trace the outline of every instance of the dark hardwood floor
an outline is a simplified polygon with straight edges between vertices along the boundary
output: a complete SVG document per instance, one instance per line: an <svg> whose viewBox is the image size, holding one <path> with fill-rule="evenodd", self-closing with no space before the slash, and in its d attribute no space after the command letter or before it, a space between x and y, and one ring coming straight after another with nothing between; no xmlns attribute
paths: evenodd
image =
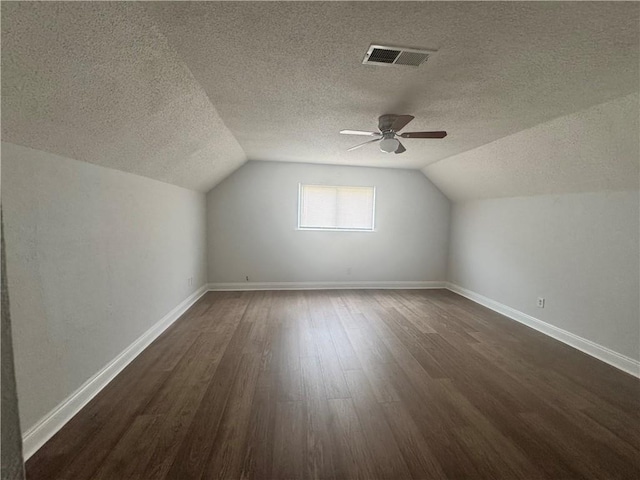
<svg viewBox="0 0 640 480"><path fill-rule="evenodd" d="M314 478L339 479L638 479L640 475L640 382L633 377L448 291L342 291L219 292L207 294L143 353L27 462L27 479L291 479Z"/></svg>

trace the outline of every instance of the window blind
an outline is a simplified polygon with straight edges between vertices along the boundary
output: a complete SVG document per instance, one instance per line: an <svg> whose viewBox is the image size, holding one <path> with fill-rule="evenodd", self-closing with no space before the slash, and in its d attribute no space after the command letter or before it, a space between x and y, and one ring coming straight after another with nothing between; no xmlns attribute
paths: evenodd
<svg viewBox="0 0 640 480"><path fill-rule="evenodd" d="M375 206L375 187L301 185L299 191L299 209L298 228L305 229L350 230L370 231L374 230Z"/></svg>

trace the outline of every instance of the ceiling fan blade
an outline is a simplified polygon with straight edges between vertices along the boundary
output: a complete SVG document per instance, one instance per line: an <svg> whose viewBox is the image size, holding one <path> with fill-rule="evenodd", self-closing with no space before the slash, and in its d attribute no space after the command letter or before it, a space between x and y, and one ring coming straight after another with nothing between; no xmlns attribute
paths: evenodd
<svg viewBox="0 0 640 480"><path fill-rule="evenodd" d="M403 138L428 138L439 139L443 138L447 136L447 131L431 131L429 132L407 132L397 135Z"/></svg>
<svg viewBox="0 0 640 480"><path fill-rule="evenodd" d="M361 144L355 146L348 149L347 151L351 151L359 148L365 145L376 142L380 141L383 138L375 138L377 139L370 140Z"/></svg>
<svg viewBox="0 0 640 480"><path fill-rule="evenodd" d="M391 130L395 132L397 132L403 128L416 117L409 115L398 115L396 119L394 121L391 126Z"/></svg>
<svg viewBox="0 0 640 480"><path fill-rule="evenodd" d="M396 149L394 153L396 154L400 154L406 151L406 149L401 142L398 142L399 144L398 148Z"/></svg>
<svg viewBox="0 0 640 480"><path fill-rule="evenodd" d="M351 135L356 135L375 136L381 136L381 133L377 132L364 131L352 130L342 130L338 133L342 134Z"/></svg>

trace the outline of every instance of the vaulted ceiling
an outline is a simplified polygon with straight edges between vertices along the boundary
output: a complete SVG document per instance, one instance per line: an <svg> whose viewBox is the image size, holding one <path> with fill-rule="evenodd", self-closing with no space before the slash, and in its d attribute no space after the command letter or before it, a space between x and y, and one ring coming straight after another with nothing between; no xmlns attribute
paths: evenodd
<svg viewBox="0 0 640 480"><path fill-rule="evenodd" d="M543 123L633 94L639 90L640 3L632 2L91 2L2 2L2 140L141 175L205 192L249 159L421 169L452 197L473 182L465 166L474 161L460 155ZM382 113L412 114L416 117L408 130L447 130L450 134L443 140L406 140L403 155L383 154L374 145L347 152L361 138L338 135L340 129L373 129ZM437 53L419 68L363 66L362 59L370 43L437 49ZM473 192L472 198L502 189L509 193L530 167L526 157L521 165L503 165L504 159L481 149L482 164L492 176L486 191ZM576 160L565 165L569 183L581 183L582 167ZM542 175L528 193L544 192Z"/></svg>

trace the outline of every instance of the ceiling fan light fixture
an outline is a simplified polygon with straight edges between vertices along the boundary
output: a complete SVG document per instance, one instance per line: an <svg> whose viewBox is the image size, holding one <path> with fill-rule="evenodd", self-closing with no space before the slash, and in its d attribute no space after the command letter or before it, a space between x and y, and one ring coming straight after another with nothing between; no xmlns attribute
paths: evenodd
<svg viewBox="0 0 640 480"><path fill-rule="evenodd" d="M398 148L400 144L400 143L397 139L393 138L384 138L384 139L380 141L380 149L382 152L389 153L394 153Z"/></svg>

